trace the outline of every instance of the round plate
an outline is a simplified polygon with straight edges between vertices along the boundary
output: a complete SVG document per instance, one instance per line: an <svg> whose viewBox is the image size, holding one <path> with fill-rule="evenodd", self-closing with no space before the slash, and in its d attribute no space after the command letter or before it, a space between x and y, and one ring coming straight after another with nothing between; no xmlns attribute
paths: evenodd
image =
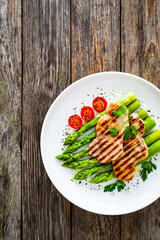
<svg viewBox="0 0 160 240"><path fill-rule="evenodd" d="M142 108L150 110L149 114L153 116L157 124L156 128L160 127L159 113L160 95L160 90L150 83L139 77L130 74L117 72L104 72L87 76L72 84L63 91L52 104L45 118L42 129L41 136L41 152L44 165L50 179L59 192L67 199L76 205L86 210L99 214L112 215L127 214L143 208L159 198L160 194L160 163L159 159L160 155L157 156L157 161L153 158L153 162L156 161L157 169L149 175L147 180L144 182L140 179L139 168L137 171L134 180L127 184L126 189L120 192L115 191L112 193L103 193L103 187L108 183L104 183L99 185L87 183L89 181L76 181L72 180L76 170L72 170L62 167L62 162L56 159L55 156L63 152L63 142L65 138L65 131L73 132L69 128L68 130L67 121L69 116L75 113L80 114L80 110L84 104L87 105L92 106L92 100L97 96L104 96L108 102L114 102L122 97L126 93L131 90L135 93L137 97L141 102Z"/></svg>

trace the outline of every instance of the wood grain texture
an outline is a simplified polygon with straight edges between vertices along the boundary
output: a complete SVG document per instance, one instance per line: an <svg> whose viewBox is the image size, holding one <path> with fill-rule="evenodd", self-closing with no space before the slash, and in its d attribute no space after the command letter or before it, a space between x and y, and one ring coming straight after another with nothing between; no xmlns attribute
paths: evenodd
<svg viewBox="0 0 160 240"><path fill-rule="evenodd" d="M20 148L21 142L21 70L21 0L16 0L8 1L2 0L0 3L0 239L6 239L15 240L20 239L21 201L21 152Z"/></svg>
<svg viewBox="0 0 160 240"><path fill-rule="evenodd" d="M44 0L37 1L35 0L24 1L23 2L23 91L23 145L22 172L23 176L22 187L22 211L23 223L22 225L23 239L34 239L39 240L53 239L57 240L61 239L70 240L70 203L62 197L49 180L44 169L40 153L40 134L43 120L49 107L57 95L70 84L70 79L70 2L65 0L60 1Z"/></svg>
<svg viewBox="0 0 160 240"><path fill-rule="evenodd" d="M121 0L122 5L121 20L122 40L121 44L122 54L122 71L132 73L141 76L156 85L160 87L160 1L144 0L140 1L138 0L130 2L125 0ZM144 240L156 240L160 239L160 200L158 200L148 207L140 211L121 217L121 239L130 240L130 239L135 240L139 239Z"/></svg>
<svg viewBox="0 0 160 240"><path fill-rule="evenodd" d="M82 1L78 0L73 0L71 8L72 16L72 81L74 81L89 74L101 71L120 71L120 1L97 0L93 1L86 0ZM112 239L116 240L120 239L120 218L116 216L104 216L90 213L72 205L72 239L75 240L94 240Z"/></svg>
<svg viewBox="0 0 160 240"><path fill-rule="evenodd" d="M94 0L95 1L87 0L82 1L78 0L73 0L72 3L72 68L72 80L73 82L78 79L92 73L103 71L120 71L120 1Z"/></svg>

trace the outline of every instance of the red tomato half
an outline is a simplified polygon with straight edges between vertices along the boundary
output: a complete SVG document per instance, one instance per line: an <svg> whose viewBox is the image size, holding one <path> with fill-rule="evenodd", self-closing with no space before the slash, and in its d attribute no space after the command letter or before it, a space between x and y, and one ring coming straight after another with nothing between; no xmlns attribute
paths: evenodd
<svg viewBox="0 0 160 240"><path fill-rule="evenodd" d="M68 124L71 125L69 126L75 129L79 129L81 127L83 123L81 117L76 114L71 116L70 116L68 120Z"/></svg>
<svg viewBox="0 0 160 240"><path fill-rule="evenodd" d="M92 102L94 110L98 112L101 112L105 110L107 106L107 101L102 97L97 97L93 100L93 104Z"/></svg>
<svg viewBox="0 0 160 240"><path fill-rule="evenodd" d="M81 110L81 115L83 119L83 120L87 122L92 120L94 117L94 112L92 108L88 106L84 106Z"/></svg>

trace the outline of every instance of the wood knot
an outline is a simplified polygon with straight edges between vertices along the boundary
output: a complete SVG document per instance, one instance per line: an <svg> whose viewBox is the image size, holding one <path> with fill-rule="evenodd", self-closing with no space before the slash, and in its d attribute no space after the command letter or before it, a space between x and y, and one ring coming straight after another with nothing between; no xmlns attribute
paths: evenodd
<svg viewBox="0 0 160 240"><path fill-rule="evenodd" d="M149 45L148 49L146 53L146 55L150 55L154 56L156 51L156 46L154 42L152 40Z"/></svg>

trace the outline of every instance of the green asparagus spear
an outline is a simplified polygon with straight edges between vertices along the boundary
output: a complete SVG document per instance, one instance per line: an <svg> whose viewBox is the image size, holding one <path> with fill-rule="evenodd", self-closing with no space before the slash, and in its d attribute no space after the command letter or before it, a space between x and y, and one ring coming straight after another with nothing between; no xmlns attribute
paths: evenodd
<svg viewBox="0 0 160 240"><path fill-rule="evenodd" d="M89 147L88 147L82 151L77 153L77 154L68 153L56 156L57 159L63 161L68 162L68 163L78 159L84 157L88 156L88 153Z"/></svg>
<svg viewBox="0 0 160 240"><path fill-rule="evenodd" d="M147 145L148 146L160 139L160 129L158 129L156 130L145 137L144 139Z"/></svg>
<svg viewBox="0 0 160 240"><path fill-rule="evenodd" d="M107 169L111 168L112 167L112 163L107 163L109 164L98 165L100 166L93 166L95 167L85 169L79 172L75 175L73 179L78 180L83 180L93 175L93 174L101 172L106 170Z"/></svg>
<svg viewBox="0 0 160 240"><path fill-rule="evenodd" d="M93 166L100 163L99 162L96 158L91 158L87 159L78 161L76 161L69 163L64 163L62 166L73 169L82 169L88 167L89 167Z"/></svg>
<svg viewBox="0 0 160 240"><path fill-rule="evenodd" d="M142 109L138 112L139 118L140 118L144 120L145 119L149 117L148 113L146 113L148 112L143 109Z"/></svg>
<svg viewBox="0 0 160 240"><path fill-rule="evenodd" d="M133 102L133 101L137 99L136 95L131 91L129 91L126 95L119 100L117 102L123 105L127 106Z"/></svg>
<svg viewBox="0 0 160 240"><path fill-rule="evenodd" d="M90 182L91 183L95 183L96 184L108 181L114 178L114 174L112 170L110 171L108 171L97 175L93 178L92 179Z"/></svg>
<svg viewBox="0 0 160 240"><path fill-rule="evenodd" d="M137 99L133 102L127 107L130 113L132 113L136 110L142 105L140 103Z"/></svg>
<svg viewBox="0 0 160 240"><path fill-rule="evenodd" d="M74 142L66 148L66 149L63 153L63 154L65 153L69 153L73 152L77 150L84 145L91 142L91 140L95 138L96 136L96 131L93 132L88 135L87 135L80 140ZM140 106L140 102L137 100L136 100L128 106L128 108L130 112L131 113L138 109ZM142 117L142 119L145 119L148 114L145 110L141 110L137 113L140 114Z"/></svg>
<svg viewBox="0 0 160 240"><path fill-rule="evenodd" d="M86 123L78 130L73 132L72 134L67 137L64 143L64 145L68 145L75 141L75 139L76 139L83 134L88 130L97 124L99 118L105 114L106 114L106 110L104 110L104 111L98 114L95 118L90 121ZM130 92L127 93L123 98L118 101L121 104L127 106L135 100L136 100L136 97L134 93L130 91Z"/></svg>
<svg viewBox="0 0 160 240"><path fill-rule="evenodd" d="M158 140L149 146L149 153L147 158L136 164L136 166L137 166L147 161L160 152L160 139Z"/></svg>
<svg viewBox="0 0 160 240"><path fill-rule="evenodd" d="M149 147L149 153L147 158L136 164L136 166L140 165L145 162L147 161L154 156L160 152L160 140L157 140L155 143L154 140L151 141L153 142ZM108 180L114 179L113 171L108 171L110 172L101 173L95 176L90 182L93 183L98 184L100 180L101 184L103 182L110 181ZM155 134L157 135L152 135L153 139L159 139L160 139L160 132L158 133ZM159 135L159 138L158 137Z"/></svg>
<svg viewBox="0 0 160 240"><path fill-rule="evenodd" d="M65 150L63 154L65 153L69 153L73 152L77 150L84 145L91 142L91 140L95 138L96 136L96 131L93 132L88 135L87 135L80 140L76 141L72 144L68 146L66 150Z"/></svg>
<svg viewBox="0 0 160 240"><path fill-rule="evenodd" d="M145 135L146 134L156 126L156 123L152 117L149 117L144 120L146 129L145 131Z"/></svg>

